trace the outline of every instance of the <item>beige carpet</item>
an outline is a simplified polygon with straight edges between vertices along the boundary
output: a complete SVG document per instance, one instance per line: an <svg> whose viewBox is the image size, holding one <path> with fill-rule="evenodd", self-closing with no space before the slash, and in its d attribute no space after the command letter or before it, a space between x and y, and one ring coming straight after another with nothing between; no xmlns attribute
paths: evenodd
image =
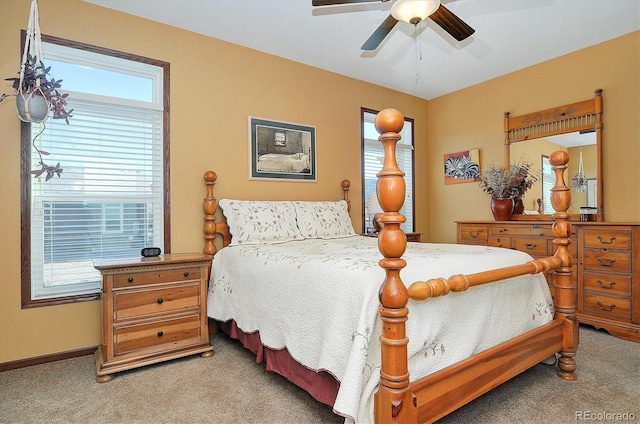
<svg viewBox="0 0 640 424"><path fill-rule="evenodd" d="M87 356L0 373L0 423L127 423L339 423L344 420L332 413L330 408L315 401L308 395L279 376L265 371L263 366L255 363L253 356L236 343L219 334L212 338L216 353L212 358L205 359L195 356L116 374L114 380L105 384L95 383L93 356ZM624 341L588 327L581 328L581 342L578 358L578 382L566 382L555 376L555 367L540 364L445 418L438 423L575 423L577 414L630 413L640 422L640 344Z"/></svg>

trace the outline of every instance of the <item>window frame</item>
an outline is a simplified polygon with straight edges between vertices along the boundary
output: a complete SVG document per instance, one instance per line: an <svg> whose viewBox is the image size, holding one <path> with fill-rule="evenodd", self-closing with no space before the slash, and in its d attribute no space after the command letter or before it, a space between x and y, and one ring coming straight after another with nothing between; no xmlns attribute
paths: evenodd
<svg viewBox="0 0 640 424"><path fill-rule="evenodd" d="M31 169L31 123L21 122L20 132L21 190L20 206L21 210L21 305L22 309L97 300L101 299L101 292L75 295L69 295L35 300L31 298L32 289L31 284L31 203L32 181L33 177L30 173ZM87 51L103 55L121 58L161 67L163 72L162 102L163 106L162 119L163 127L162 131L163 145L163 196L164 252L171 253L170 190L170 109L169 104L170 82L170 63L142 56L93 45L43 34L40 39L45 42ZM23 51L26 37L26 30L21 30L21 51Z"/></svg>
<svg viewBox="0 0 640 424"><path fill-rule="evenodd" d="M365 114L367 113L376 115L380 112L378 110L361 107L360 115L361 123L361 175L362 225L362 234L366 234L367 230L368 219L365 205L367 202L366 196L365 163L365 157L364 153L365 145ZM416 221L415 208L415 122L414 118L410 118L405 116L403 121L411 123L411 175L412 179L411 184L411 214L412 212L411 228L410 232L415 232Z"/></svg>

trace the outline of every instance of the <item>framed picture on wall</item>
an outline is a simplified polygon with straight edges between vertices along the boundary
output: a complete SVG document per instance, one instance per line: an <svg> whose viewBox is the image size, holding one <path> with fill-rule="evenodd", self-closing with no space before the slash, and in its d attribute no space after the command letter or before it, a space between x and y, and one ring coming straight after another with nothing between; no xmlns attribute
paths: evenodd
<svg viewBox="0 0 640 424"><path fill-rule="evenodd" d="M444 176L445 184L454 184L470 182L474 182L478 178L480 170L479 159L479 149L469 149L471 150L447 154L444 155Z"/></svg>
<svg viewBox="0 0 640 424"><path fill-rule="evenodd" d="M249 162L250 170L250 179L289 180L300 181L316 181L316 131L314 126L275 121L249 116L249 132L250 154Z"/></svg>

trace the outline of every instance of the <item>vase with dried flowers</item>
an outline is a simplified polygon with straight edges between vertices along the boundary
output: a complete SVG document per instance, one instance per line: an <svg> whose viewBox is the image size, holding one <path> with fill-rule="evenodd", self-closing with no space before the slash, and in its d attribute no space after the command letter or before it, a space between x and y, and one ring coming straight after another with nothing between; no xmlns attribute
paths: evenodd
<svg viewBox="0 0 640 424"><path fill-rule="evenodd" d="M521 158L517 163L513 164L508 168L504 168L498 165L492 164L485 170L480 173L479 178L480 185L484 192L491 196L492 211L496 220L510 220L517 202L520 203L523 196L539 179L539 172L534 171L531 163Z"/></svg>

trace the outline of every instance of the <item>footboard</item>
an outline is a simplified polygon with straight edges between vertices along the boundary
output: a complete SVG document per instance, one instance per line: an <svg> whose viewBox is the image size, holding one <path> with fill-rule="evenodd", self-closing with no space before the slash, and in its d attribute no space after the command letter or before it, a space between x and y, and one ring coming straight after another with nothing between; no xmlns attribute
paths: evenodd
<svg viewBox="0 0 640 424"><path fill-rule="evenodd" d="M381 381L375 400L375 419L381 423L394 422L401 423L432 422L474 399L555 353L560 352L559 374L562 379L575 380L575 357L578 341L578 329L575 317L577 289L571 278L573 260L568 250L570 229L568 209L570 204L570 192L564 181L564 174L569 158L567 152L555 152L549 157L557 178L552 193L552 203L555 210L553 228L556 251L554 256L529 262L525 264L473 274L414 282L408 289L400 278L400 271L407 265L402 256L406 248L406 237L400 226L406 220L399 212L404 201L405 189L404 174L397 166L395 150L404 121L402 114L394 109L385 109L377 115L375 124L385 151L384 166L378 174L377 191L379 202L385 212L380 218L383 228L378 238L379 249L383 256L379 266L385 269L386 277L380 289L380 318L383 324L381 339L382 348ZM478 354L415 382L411 382L408 369L406 326L409 299L423 300L520 275L554 271L556 292L554 321Z"/></svg>

